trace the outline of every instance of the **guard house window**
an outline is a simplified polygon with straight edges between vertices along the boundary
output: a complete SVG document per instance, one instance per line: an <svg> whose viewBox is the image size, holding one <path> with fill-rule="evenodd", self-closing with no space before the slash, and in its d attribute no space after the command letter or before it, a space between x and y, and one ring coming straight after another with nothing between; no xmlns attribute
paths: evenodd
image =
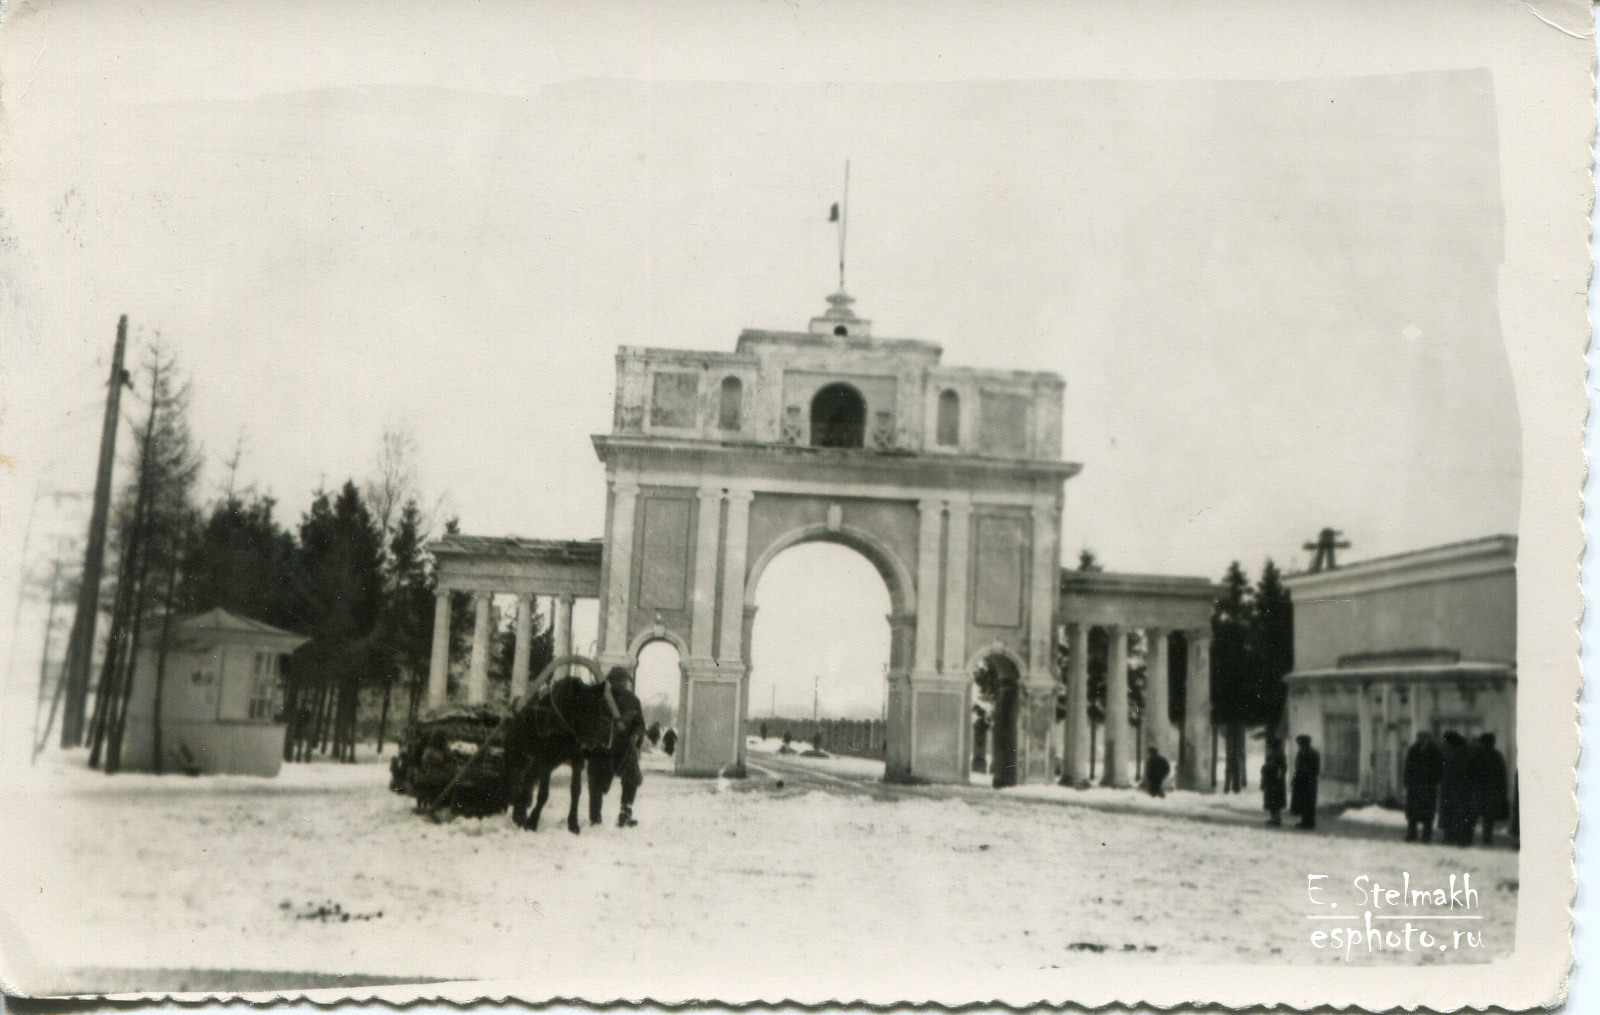
<svg viewBox="0 0 1600 1015"><path fill-rule="evenodd" d="M254 656L251 690L248 706L248 718L252 720L271 721L276 715L281 676L280 654L267 652L257 652Z"/></svg>
<svg viewBox="0 0 1600 1015"><path fill-rule="evenodd" d="M939 396L937 409L936 442L939 446L952 447L959 445L960 417L960 398L957 392L947 388Z"/></svg>
<svg viewBox="0 0 1600 1015"><path fill-rule="evenodd" d="M738 431L741 426L742 381L738 377L728 376L721 382L720 390L718 428L727 431Z"/></svg>
<svg viewBox="0 0 1600 1015"><path fill-rule="evenodd" d="M697 426L697 412L699 392L699 374L677 371L662 371L653 375L650 420L651 426L684 429L691 429Z"/></svg>
<svg viewBox="0 0 1600 1015"><path fill-rule="evenodd" d="M811 442L815 447L860 448L864 445L866 410L864 399L853 386L843 383L834 383L821 388L814 397L811 406Z"/></svg>

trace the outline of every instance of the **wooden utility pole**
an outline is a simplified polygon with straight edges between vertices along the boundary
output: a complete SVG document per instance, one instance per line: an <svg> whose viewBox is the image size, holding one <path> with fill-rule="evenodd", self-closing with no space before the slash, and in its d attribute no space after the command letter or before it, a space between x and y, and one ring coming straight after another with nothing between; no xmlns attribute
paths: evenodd
<svg viewBox="0 0 1600 1015"><path fill-rule="evenodd" d="M60 746L67 748L79 746L83 740L85 711L99 608L99 598L108 520L121 390L130 380L123 366L126 342L127 316L123 314L119 320L111 367L92 510L80 588L62 680L66 687Z"/></svg>

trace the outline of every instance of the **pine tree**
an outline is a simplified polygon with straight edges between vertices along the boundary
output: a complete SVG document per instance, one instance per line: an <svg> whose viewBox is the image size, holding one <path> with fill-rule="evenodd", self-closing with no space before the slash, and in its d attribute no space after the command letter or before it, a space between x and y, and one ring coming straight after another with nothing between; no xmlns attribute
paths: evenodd
<svg viewBox="0 0 1600 1015"><path fill-rule="evenodd" d="M1224 792L1234 792L1244 788L1244 725L1250 718L1246 705L1251 687L1256 683L1250 637L1254 615L1254 603L1250 583L1238 562L1233 561L1223 579L1224 593L1215 606L1212 624L1213 639L1210 675L1213 717L1225 730Z"/></svg>
<svg viewBox="0 0 1600 1015"><path fill-rule="evenodd" d="M385 598L383 539L354 482L347 482L335 498L320 491L300 525L301 552L296 570L296 589L302 614L309 620L311 641L302 650L297 665L296 709L314 708L312 729L300 731L302 759L314 740L320 748L331 744L335 758L354 761L355 728L361 688L379 681L387 663L382 640Z"/></svg>
<svg viewBox="0 0 1600 1015"><path fill-rule="evenodd" d="M1274 726L1281 722L1287 694L1284 678L1294 666L1293 611L1290 593L1273 561L1265 561L1255 592L1255 607L1251 637L1255 680L1249 700L1245 703L1245 713L1251 722Z"/></svg>

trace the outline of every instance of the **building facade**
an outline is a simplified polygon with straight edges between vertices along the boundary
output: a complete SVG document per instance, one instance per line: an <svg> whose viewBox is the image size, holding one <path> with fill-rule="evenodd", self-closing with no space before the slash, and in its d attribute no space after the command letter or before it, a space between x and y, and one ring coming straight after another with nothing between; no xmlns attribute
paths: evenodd
<svg viewBox="0 0 1600 1015"><path fill-rule="evenodd" d="M1295 670L1288 677L1287 723L1289 736L1309 735L1322 753L1322 793L1331 800L1401 801L1404 755L1419 730L1439 736L1452 729L1470 739L1493 732L1513 774L1516 761L1516 537L1501 535L1410 552L1286 579L1294 601Z"/></svg>

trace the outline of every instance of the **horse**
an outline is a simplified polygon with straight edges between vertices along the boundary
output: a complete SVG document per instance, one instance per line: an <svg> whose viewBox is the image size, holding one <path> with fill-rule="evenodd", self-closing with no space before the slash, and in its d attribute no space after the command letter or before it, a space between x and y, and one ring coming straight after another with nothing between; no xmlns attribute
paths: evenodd
<svg viewBox="0 0 1600 1015"><path fill-rule="evenodd" d="M513 823L524 829L535 830L549 794L550 773L564 763L572 767L571 798L567 827L574 835L580 832L578 814L586 753L611 749L620 713L612 690L608 683L589 684L578 678L568 676L552 683L547 694L532 698L505 721L505 776L510 782ZM535 784L539 787L538 800L528 812Z"/></svg>

